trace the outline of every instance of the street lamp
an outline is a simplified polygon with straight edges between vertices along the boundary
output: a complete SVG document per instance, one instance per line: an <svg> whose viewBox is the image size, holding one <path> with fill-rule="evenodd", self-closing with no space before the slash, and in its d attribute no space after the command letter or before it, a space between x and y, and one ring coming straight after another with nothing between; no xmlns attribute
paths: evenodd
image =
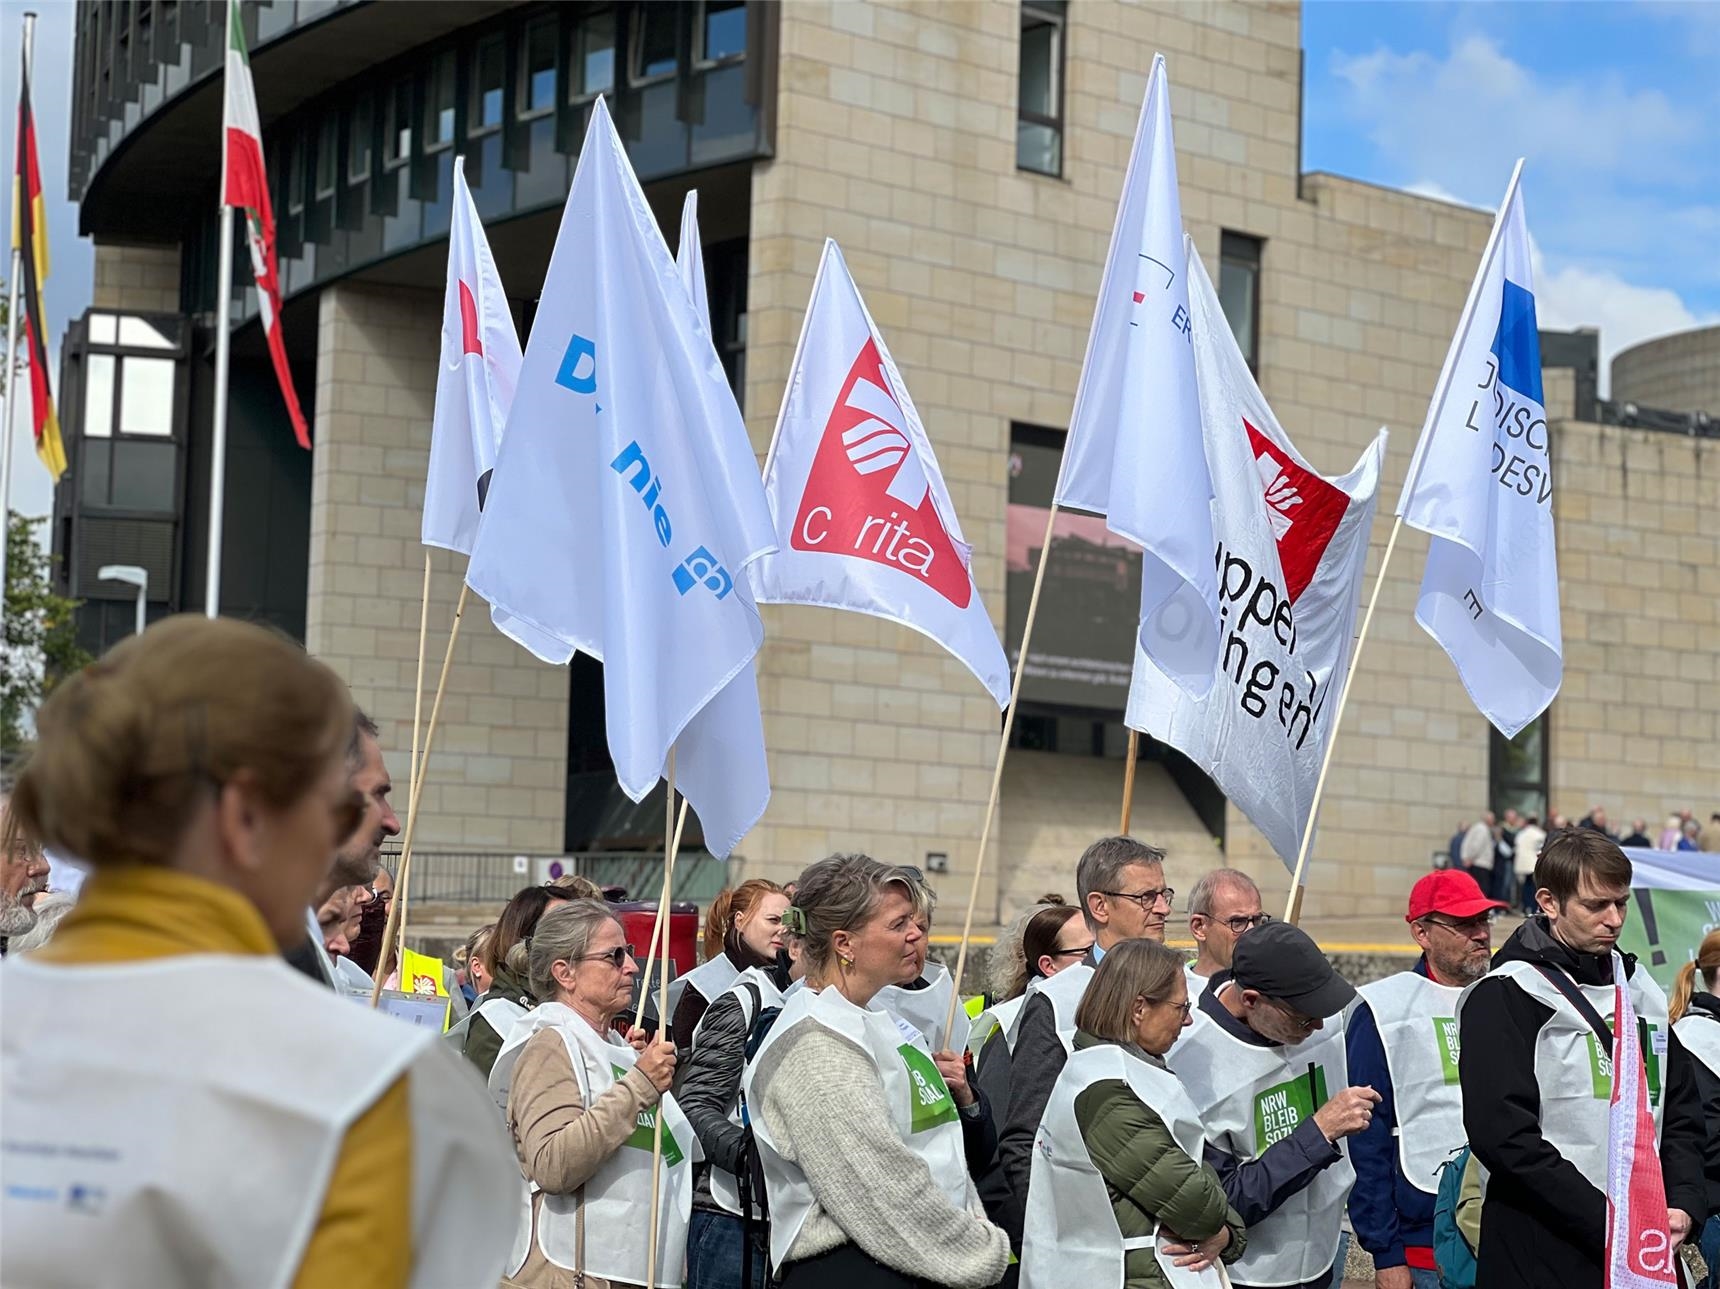
<svg viewBox="0 0 1720 1289"><path fill-rule="evenodd" d="M126 583L137 586L136 609L136 633L140 635L144 632L146 625L148 573L145 568L133 565L105 565L98 570L98 578L102 581Z"/></svg>

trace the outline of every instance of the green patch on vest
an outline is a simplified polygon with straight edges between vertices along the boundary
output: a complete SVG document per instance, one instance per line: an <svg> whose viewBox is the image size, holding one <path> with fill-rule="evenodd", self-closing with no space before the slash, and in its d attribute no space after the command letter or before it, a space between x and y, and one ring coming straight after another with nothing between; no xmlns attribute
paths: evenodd
<svg viewBox="0 0 1720 1289"><path fill-rule="evenodd" d="M1433 1017L1432 1022L1436 1046L1440 1059L1444 1084L1450 1086L1459 1084L1459 1062L1460 1046L1458 1025L1454 1017Z"/></svg>
<svg viewBox="0 0 1720 1289"><path fill-rule="evenodd" d="M1610 1100L1612 1088L1612 1062L1610 1053L1604 1051L1597 1036L1591 1032L1585 1034L1591 1069L1592 1095L1595 1099Z"/></svg>
<svg viewBox="0 0 1720 1289"><path fill-rule="evenodd" d="M654 1149L657 1117L660 1107L655 1106L642 1109L638 1114L635 1128L622 1145L649 1153ZM669 1127L665 1125L662 1130L662 1159L665 1166L673 1167L683 1162L684 1156ZM627 1073L622 1067L612 1066L614 1076L618 1081Z"/></svg>
<svg viewBox="0 0 1720 1289"><path fill-rule="evenodd" d="M908 1073L911 1092L911 1133L918 1133L958 1119L958 1112L945 1081L928 1055L912 1044L903 1043L898 1049Z"/></svg>
<svg viewBox="0 0 1720 1289"><path fill-rule="evenodd" d="M1254 1109L1256 1158L1273 1144L1289 1136L1329 1099L1324 1068L1316 1066L1307 1073L1259 1092L1256 1096Z"/></svg>

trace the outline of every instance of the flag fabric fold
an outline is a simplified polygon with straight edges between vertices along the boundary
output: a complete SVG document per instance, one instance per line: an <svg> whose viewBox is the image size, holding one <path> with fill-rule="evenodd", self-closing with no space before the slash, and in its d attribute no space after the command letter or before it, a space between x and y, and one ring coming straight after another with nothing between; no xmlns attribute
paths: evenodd
<svg viewBox="0 0 1720 1289"><path fill-rule="evenodd" d="M1562 642L1553 513L1553 482L1548 424L1544 404L1530 244L1518 182L1520 162L1502 205L1434 395L1397 509L1406 524L1430 534L1429 552L1416 610L1416 621L1446 650L1476 707L1509 739L1548 708L1562 683Z"/></svg>
<svg viewBox="0 0 1720 1289"><path fill-rule="evenodd" d="M1611 955L1615 993L1612 1060L1612 1086L1608 1117L1608 1223L1605 1254L1605 1289L1641 1289L1677 1285L1676 1254L1667 1224L1667 1203L1653 1117L1650 1109L1638 1024L1621 954L1615 950Z"/></svg>
<svg viewBox="0 0 1720 1289"><path fill-rule="evenodd" d="M56 483L68 467L51 389L43 288L50 269L45 208L31 95L30 69L26 61L21 70L13 197L12 246L19 254L22 277L19 287L33 437L38 456Z"/></svg>
<svg viewBox="0 0 1720 1289"><path fill-rule="evenodd" d="M240 4L228 0L225 69L223 203L243 211L260 315L270 355L296 439L302 448L311 448L308 428L295 390L280 325L281 289L276 252L276 228L267 182L259 118L243 30ZM221 283L219 289L230 290L230 283ZM222 235L229 235L223 220Z"/></svg>
<svg viewBox="0 0 1720 1289"><path fill-rule="evenodd" d="M487 494L497 450L518 381L522 355L511 311L459 158L453 169L453 198L439 365L421 531L422 543L470 555Z"/></svg>
<svg viewBox="0 0 1720 1289"><path fill-rule="evenodd" d="M1002 708L1008 703L1010 668L971 571L971 557L934 452L908 391L834 241L826 240L764 472L764 485L775 527L777 551L751 567L754 590L760 602L812 604L866 613L906 625L934 639L966 665Z"/></svg>
<svg viewBox="0 0 1720 1289"><path fill-rule="evenodd" d="M1198 765L1261 831L1288 868L1294 864L1351 657L1359 593L1370 537L1386 437L1382 429L1347 475L1328 479L1309 466L1280 426L1246 365L1193 243L1188 245L1190 307L1206 450L1215 492L1213 547L1207 558L1214 570L1223 632L1214 683L1207 694L1195 698L1137 647L1126 716L1127 724L1179 749Z"/></svg>
<svg viewBox="0 0 1720 1289"><path fill-rule="evenodd" d="M664 772L670 746L676 749L677 784L698 814L709 850L726 856L762 814L770 794L753 662L764 634L746 568L775 545L757 465L737 406L603 103L593 109L524 357L467 575L468 585L491 604L495 625L546 661L566 662L577 649L602 661L608 742L619 784L639 801Z"/></svg>
<svg viewBox="0 0 1720 1289"><path fill-rule="evenodd" d="M701 240L697 217L698 194L696 189L691 189L685 197L680 228L676 264L697 317L707 330L711 330L708 299Z"/></svg>
<svg viewBox="0 0 1720 1289"><path fill-rule="evenodd" d="M1189 286L1165 59L1159 54L1153 62L1123 186L1054 498L1058 505L1103 514L1110 530L1140 545L1143 551L1139 643L1158 668L1197 698L1214 683L1220 633L1218 590L1212 562L1214 489L1202 433L1189 304Z"/></svg>

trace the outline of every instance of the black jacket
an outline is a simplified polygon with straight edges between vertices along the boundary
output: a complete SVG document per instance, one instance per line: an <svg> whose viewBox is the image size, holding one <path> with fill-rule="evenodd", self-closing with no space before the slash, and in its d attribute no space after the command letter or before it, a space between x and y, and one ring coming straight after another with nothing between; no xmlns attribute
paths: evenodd
<svg viewBox="0 0 1720 1289"><path fill-rule="evenodd" d="M1720 1215L1720 1076L1687 1050L1675 1032L1669 1042L1668 1059L1668 1097L1679 1102L1693 1095L1700 1105L1705 1127L1702 1155L1705 1196L1703 1211L1691 1211L1694 1224L1699 1231L1706 1216ZM1720 1024L1720 999L1709 993L1699 992L1692 995L1686 1014L1704 1024Z"/></svg>
<svg viewBox="0 0 1720 1289"><path fill-rule="evenodd" d="M1459 1063L1465 1127L1473 1153L1488 1170L1475 1289L1601 1289L1607 1216L1604 1178L1591 1180L1544 1138L1540 1128L1540 1089L1534 1073L1536 1037L1554 1012L1506 978L1491 976L1474 985L1461 1006ZM1700 1157L1705 1134L1693 1082L1667 1080L1660 1149L1669 1207L1683 1208L1698 1220L1703 1207ZM1610 957L1575 952L1553 937L1544 916L1520 926L1494 956L1493 966L1519 961L1549 965L1581 985L1611 985ZM1635 973L1636 959L1625 954L1626 975Z"/></svg>

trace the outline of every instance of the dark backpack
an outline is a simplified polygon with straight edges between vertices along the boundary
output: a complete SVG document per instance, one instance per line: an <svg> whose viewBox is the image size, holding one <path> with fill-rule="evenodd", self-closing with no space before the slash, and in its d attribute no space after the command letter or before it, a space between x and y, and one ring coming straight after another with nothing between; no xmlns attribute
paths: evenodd
<svg viewBox="0 0 1720 1289"><path fill-rule="evenodd" d="M1471 1151L1466 1145L1442 1166L1434 1213L1433 1250L1442 1289L1474 1289L1476 1278L1476 1256L1458 1226L1456 1214L1461 1195L1464 1175L1471 1157Z"/></svg>

